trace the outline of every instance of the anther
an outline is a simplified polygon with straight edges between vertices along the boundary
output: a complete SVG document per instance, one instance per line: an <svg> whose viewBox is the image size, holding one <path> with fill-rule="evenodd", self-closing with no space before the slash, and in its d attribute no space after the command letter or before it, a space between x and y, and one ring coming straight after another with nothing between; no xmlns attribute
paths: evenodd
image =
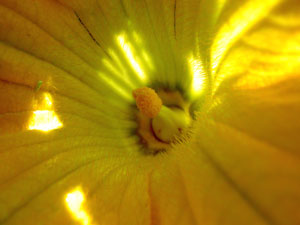
<svg viewBox="0 0 300 225"><path fill-rule="evenodd" d="M135 98L136 102L136 104L141 113L148 117L148 118L152 118L156 117L159 113L160 111L162 106L162 102L160 98L153 89L146 87L141 87L143 88L139 88L133 91L133 97Z"/></svg>
<svg viewBox="0 0 300 225"><path fill-rule="evenodd" d="M152 133L155 139L162 143L170 143L174 141L177 136L181 134L190 126L191 120L190 116L187 110L181 108L173 107L169 107L165 105L162 105L162 101L153 89L147 87L143 87L133 91L133 96L136 100L136 104L140 112L144 117L144 124L147 120L150 125L148 131L140 130L140 135L145 133L151 134ZM148 137L148 142L152 142ZM145 137L145 135L141 135Z"/></svg>

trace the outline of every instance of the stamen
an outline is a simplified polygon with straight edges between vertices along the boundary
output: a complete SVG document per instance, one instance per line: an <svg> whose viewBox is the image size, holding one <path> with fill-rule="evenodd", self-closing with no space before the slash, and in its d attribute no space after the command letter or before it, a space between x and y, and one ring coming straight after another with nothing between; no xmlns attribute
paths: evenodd
<svg viewBox="0 0 300 225"><path fill-rule="evenodd" d="M153 89L147 87L143 87L133 91L133 95L136 101L136 104L139 110L138 118L139 122L139 128L138 133L143 138L143 142L147 145L150 150L153 150L153 152L157 152L163 149L165 150L171 146L169 144L176 142L180 136L185 134L191 123L191 118L189 113L189 109L188 105L185 105L181 96L170 93L159 92L159 96Z"/></svg>
<svg viewBox="0 0 300 225"><path fill-rule="evenodd" d="M135 98L136 102L136 104L141 113L148 117L148 118L152 118L156 117L159 113L160 111L162 106L162 102L160 98L153 89L146 87L141 87L143 88L139 88L133 91L133 97Z"/></svg>
<svg viewBox="0 0 300 225"><path fill-rule="evenodd" d="M161 111L160 111L159 115L152 120L152 128L156 136L159 140L164 142L166 143L170 143L175 140L174 139L175 137L179 135L185 130L189 127L191 121L189 115L181 109L171 108L164 106L163 106Z"/></svg>

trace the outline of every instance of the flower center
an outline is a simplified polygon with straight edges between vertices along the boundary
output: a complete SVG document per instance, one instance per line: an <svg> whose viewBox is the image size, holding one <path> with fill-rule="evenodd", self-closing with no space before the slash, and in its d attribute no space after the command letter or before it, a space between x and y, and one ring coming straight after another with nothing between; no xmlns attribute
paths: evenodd
<svg viewBox="0 0 300 225"><path fill-rule="evenodd" d="M133 90L133 95L136 101L137 108L139 109L137 116L139 125L138 132L142 140L142 142L146 147L147 151L151 153L156 153L160 151L164 151L171 147L171 145L181 138L186 132L191 123L191 118L189 114L189 104L186 103L179 92L173 92L164 90L160 90L156 93L153 89L146 87Z"/></svg>

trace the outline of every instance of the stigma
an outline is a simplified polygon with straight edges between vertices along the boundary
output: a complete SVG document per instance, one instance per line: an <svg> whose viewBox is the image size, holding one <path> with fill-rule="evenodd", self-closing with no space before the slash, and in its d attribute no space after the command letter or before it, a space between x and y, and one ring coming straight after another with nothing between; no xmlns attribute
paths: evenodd
<svg viewBox="0 0 300 225"><path fill-rule="evenodd" d="M188 108L181 104L184 101L178 93L174 93L163 91L159 91L158 94L152 89L147 87L143 87L137 89L133 91L133 96L136 102L136 105L138 109L139 127L138 133L146 144L148 148L153 149L157 152L162 149L166 150L173 143L187 130L190 125L191 121Z"/></svg>

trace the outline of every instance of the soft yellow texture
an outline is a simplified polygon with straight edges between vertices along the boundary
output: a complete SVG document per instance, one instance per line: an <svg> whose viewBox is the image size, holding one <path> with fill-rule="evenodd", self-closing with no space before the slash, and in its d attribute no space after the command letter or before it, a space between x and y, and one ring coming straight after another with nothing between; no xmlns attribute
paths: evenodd
<svg viewBox="0 0 300 225"><path fill-rule="evenodd" d="M299 41L300 9L298 0L273 1L235 0L204 1L186 0L122 0L38 0L0 0L0 223L5 225L58 224L77 224L65 204L65 195L79 186L85 197L85 211L92 218L91 223L101 225L203 225L258 225L263 224L298 225L300 220L300 171L299 146L300 120ZM133 134L137 126L134 115L134 101L125 97L106 81L110 79L127 93L141 86L141 82L116 40L119 34L124 34L134 50L133 55L150 63L142 65L149 82L182 90L188 100L193 101L198 113L190 141L176 146L168 152L154 156L141 153L139 138ZM47 132L28 130L28 123L35 109L35 102L43 98L44 93L51 93L53 108L64 127ZM189 95L194 79L189 63L190 56L201 62L205 79L201 95ZM35 91L38 80L44 82L39 90Z"/></svg>

